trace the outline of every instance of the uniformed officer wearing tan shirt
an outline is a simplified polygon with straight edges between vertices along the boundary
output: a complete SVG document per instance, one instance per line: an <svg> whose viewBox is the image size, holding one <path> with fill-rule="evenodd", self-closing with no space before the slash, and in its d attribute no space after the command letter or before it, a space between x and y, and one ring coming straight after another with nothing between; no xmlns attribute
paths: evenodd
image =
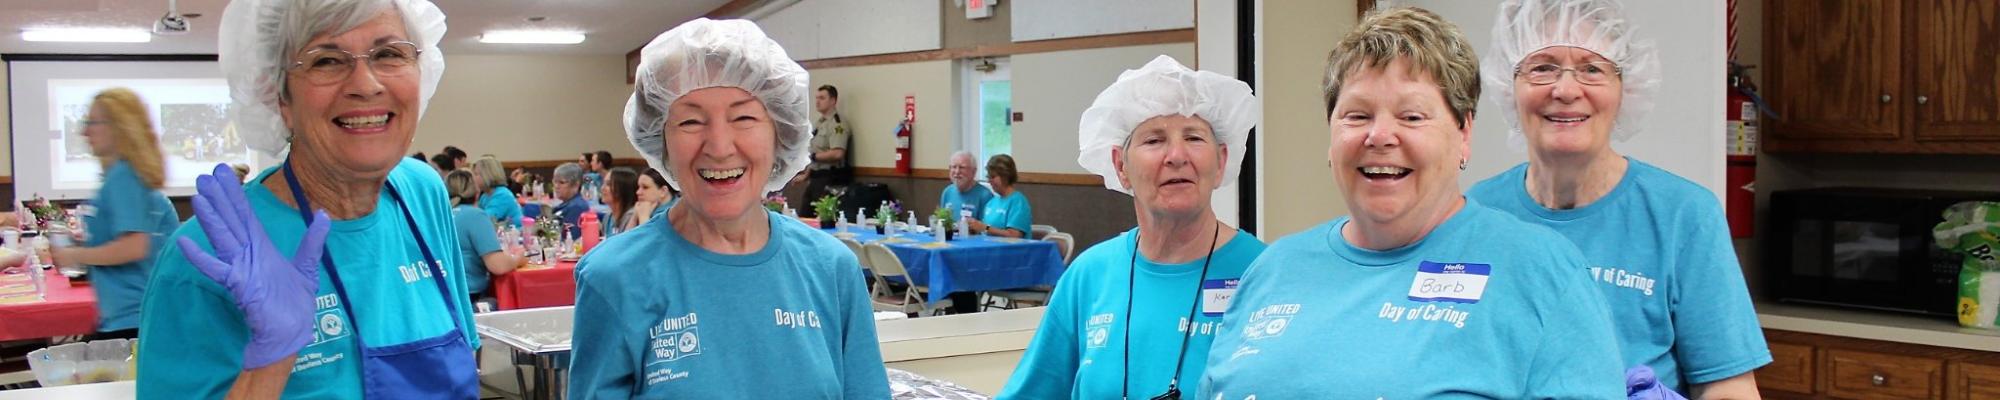
<svg viewBox="0 0 2000 400"><path fill-rule="evenodd" d="M852 142L851 128L837 111L838 89L830 84L817 87L814 105L819 117L814 123L815 132L811 141L812 163L808 170L807 184L801 204L808 204L829 192L828 186L844 186L852 183L854 171L847 156L847 150ZM801 206L799 210L806 211L812 208Z"/></svg>

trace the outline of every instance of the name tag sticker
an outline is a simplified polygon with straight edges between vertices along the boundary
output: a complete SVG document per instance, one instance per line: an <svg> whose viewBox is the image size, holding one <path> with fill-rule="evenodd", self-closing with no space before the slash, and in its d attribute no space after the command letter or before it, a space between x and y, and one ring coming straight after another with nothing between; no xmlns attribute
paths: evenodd
<svg viewBox="0 0 2000 400"><path fill-rule="evenodd" d="M1490 264L1458 263L1441 263L1422 261L1419 267L1408 293L1408 298L1413 301L1428 302L1477 303L1481 298L1490 274Z"/></svg>
<svg viewBox="0 0 2000 400"><path fill-rule="evenodd" d="M1220 317L1229 307L1238 289L1240 279L1220 279L1216 280L1204 280L1202 284L1201 299L1203 316Z"/></svg>

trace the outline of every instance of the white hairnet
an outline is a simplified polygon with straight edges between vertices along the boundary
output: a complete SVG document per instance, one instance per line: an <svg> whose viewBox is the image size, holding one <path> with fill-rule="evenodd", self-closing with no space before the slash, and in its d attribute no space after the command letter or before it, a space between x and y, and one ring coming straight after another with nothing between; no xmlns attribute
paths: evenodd
<svg viewBox="0 0 2000 400"><path fill-rule="evenodd" d="M1261 118L1261 103L1248 85L1234 78L1207 71L1193 71L1162 54L1139 69L1124 71L1111 85L1104 89L1081 115L1079 129L1079 163L1087 170L1104 177L1104 185L1109 189L1132 194L1118 179L1118 172L1114 166L1111 149L1121 147L1142 122L1158 116L1175 115L1199 117L1209 124L1218 141L1226 145L1227 154L1221 186L1236 182L1245 152L1248 132Z"/></svg>
<svg viewBox="0 0 2000 400"><path fill-rule="evenodd" d="M290 142L291 134L279 112L279 100L285 84L285 74L299 48L284 48L288 38L301 47L310 36L338 32L294 32L308 28L297 25L305 23L331 23L328 29L347 29L339 23L321 20L329 16L313 15L296 7L338 8L344 6L368 10L365 2L334 3L281 0L234 0L225 7L219 29L218 62L228 84L232 103L228 114L241 139L252 149L274 157L282 156ZM445 16L438 7L426 0L377 0L392 4L404 20L407 38L421 50L418 66L420 70L420 98L417 118L420 120L441 78L444 67L443 52L436 46L446 33ZM309 37L289 38L300 33Z"/></svg>
<svg viewBox="0 0 2000 400"><path fill-rule="evenodd" d="M1654 96L1661 82L1661 69L1657 49L1651 40L1639 40L1619 1L1612 0L1507 0L1499 6L1493 29L1492 49L1481 63L1486 86L1502 108L1502 115L1510 127L1510 141L1522 144L1523 134L1515 100L1514 80L1516 67L1528 55L1546 48L1560 46L1576 47L1594 52L1617 65L1623 87L1622 98L1611 136L1618 141L1628 139L1642 129L1641 120L1654 106Z"/></svg>
<svg viewBox="0 0 2000 400"><path fill-rule="evenodd" d="M666 165L663 132L668 107L680 97L695 90L713 87L733 87L743 89L762 102L775 125L777 147L774 159L774 173L764 185L764 192L778 191L810 163L812 97L807 72L789 57L781 47L750 21L700 18L683 24L661 34L642 49L635 81L635 90L626 104L624 125L631 143L675 189L681 186Z"/></svg>

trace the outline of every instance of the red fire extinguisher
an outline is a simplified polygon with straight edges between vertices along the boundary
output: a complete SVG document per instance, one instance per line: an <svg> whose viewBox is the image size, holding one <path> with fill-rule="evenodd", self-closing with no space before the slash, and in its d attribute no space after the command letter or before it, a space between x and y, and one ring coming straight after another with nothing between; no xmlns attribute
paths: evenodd
<svg viewBox="0 0 2000 400"><path fill-rule="evenodd" d="M1726 124L1726 163L1725 208L1731 234L1736 238L1746 238L1754 235L1756 158L1759 133L1758 121L1760 112L1769 112L1756 92L1755 86L1748 81L1747 70L1751 67L1731 63L1725 108Z"/></svg>
<svg viewBox="0 0 2000 400"><path fill-rule="evenodd" d="M913 165L912 155L913 151L913 128L915 117L915 103L913 95L907 95L905 101L905 118L898 126L896 132L896 170L898 174L908 175L912 173Z"/></svg>

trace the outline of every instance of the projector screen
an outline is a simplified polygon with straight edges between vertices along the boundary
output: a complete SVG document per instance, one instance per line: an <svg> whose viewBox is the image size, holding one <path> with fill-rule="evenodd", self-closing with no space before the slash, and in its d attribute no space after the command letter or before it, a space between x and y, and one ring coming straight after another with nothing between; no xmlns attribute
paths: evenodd
<svg viewBox="0 0 2000 400"><path fill-rule="evenodd" d="M87 199L93 197L101 181L102 168L81 132L93 98L101 90L118 87L133 89L145 103L163 152L166 177L163 192L170 196L192 196L196 176L210 172L216 163L247 164L256 172L268 163L246 148L227 119L230 97L216 61L41 61L11 60L7 62L9 85L15 198L25 200L38 195L50 199Z"/></svg>

